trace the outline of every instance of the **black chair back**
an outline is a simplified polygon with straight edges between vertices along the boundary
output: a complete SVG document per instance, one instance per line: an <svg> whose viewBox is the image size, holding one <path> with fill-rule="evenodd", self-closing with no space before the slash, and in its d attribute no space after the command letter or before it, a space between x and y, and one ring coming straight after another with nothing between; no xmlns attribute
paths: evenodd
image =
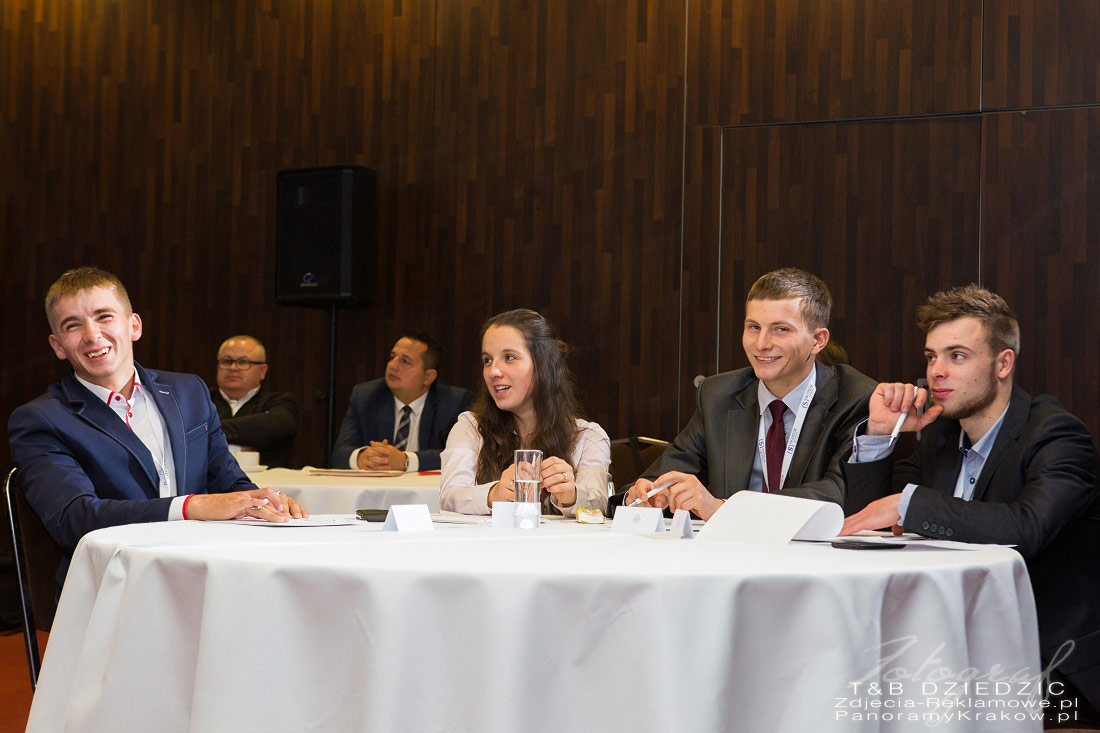
<svg viewBox="0 0 1100 733"><path fill-rule="evenodd" d="M55 576L65 552L49 534L37 514L29 504L17 480L17 469L11 469L5 483L5 500L8 512L15 564L21 599L24 639L32 687L36 687L41 663L36 630L49 632L52 627L57 601Z"/></svg>

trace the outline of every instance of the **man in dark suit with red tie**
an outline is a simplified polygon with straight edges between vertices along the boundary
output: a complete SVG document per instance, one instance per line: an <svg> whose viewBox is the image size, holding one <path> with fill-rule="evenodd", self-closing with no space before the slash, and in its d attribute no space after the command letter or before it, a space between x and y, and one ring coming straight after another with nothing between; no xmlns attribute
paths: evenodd
<svg viewBox="0 0 1100 733"><path fill-rule="evenodd" d="M846 492L841 464L851 449L851 436L856 425L866 417L866 402L876 383L848 365L827 366L816 361L829 340L828 325L832 300L824 281L809 273L793 267L767 273L756 281L747 295L742 344L751 367L709 377L699 386L697 413L659 459L645 471L625 496L626 504L640 498L644 506L688 509L707 520L730 495L743 490L768 491L845 504ZM669 485L651 498L646 498L654 486Z"/></svg>

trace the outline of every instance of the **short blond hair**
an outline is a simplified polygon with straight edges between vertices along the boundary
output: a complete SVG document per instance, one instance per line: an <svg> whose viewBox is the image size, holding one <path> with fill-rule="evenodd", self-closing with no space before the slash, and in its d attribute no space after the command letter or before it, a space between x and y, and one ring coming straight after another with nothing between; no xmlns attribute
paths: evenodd
<svg viewBox="0 0 1100 733"><path fill-rule="evenodd" d="M755 300L783 300L791 298L801 298L800 311L806 326L811 331L828 326L831 312L832 300L830 292L824 282L816 276L799 268L789 267L769 272L757 279L750 289L746 297L746 303Z"/></svg>
<svg viewBox="0 0 1100 733"><path fill-rule="evenodd" d="M124 307L128 317L133 311L126 288L118 277L106 271L93 267L83 267L65 271L50 287L45 298L45 312L52 332L54 330L53 317L53 310L59 300L65 297L77 295L85 291L101 287L113 289L117 298Z"/></svg>

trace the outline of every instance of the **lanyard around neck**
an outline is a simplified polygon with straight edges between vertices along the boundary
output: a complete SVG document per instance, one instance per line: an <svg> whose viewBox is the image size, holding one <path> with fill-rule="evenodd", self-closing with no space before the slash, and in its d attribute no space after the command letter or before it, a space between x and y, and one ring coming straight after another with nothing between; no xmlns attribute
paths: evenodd
<svg viewBox="0 0 1100 733"><path fill-rule="evenodd" d="M800 432L807 415L808 410L816 391L816 368L811 371L810 379L796 412L793 426L785 448L779 483L780 487L784 486L794 454ZM768 475L766 450L765 446L766 430L763 415L759 421L758 440L757 446L762 470L762 476L765 482Z"/></svg>

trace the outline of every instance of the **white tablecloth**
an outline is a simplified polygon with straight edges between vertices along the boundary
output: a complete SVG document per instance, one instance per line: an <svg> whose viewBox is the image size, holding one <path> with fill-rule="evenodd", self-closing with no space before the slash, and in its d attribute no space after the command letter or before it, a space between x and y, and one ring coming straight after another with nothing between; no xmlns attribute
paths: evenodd
<svg viewBox="0 0 1100 733"><path fill-rule="evenodd" d="M627 535L562 521L527 531L476 526L439 526L429 534L383 533L379 524L314 528L232 526L191 521L115 527L89 534L77 550L58 610L30 718L29 731L265 731L502 731L1039 731L1041 723L1019 720L1026 697L995 693L995 680L1033 678L1039 670L1034 605L1024 563L1012 550L955 551L914 548L883 552L852 552L819 545L767 547Z"/></svg>
<svg viewBox="0 0 1100 733"><path fill-rule="evenodd" d="M271 469L247 474L257 486L268 487L284 492L293 499L301 503L313 514L353 513L358 509L387 509L393 504L427 504L430 512L439 512L440 476L411 473L395 477L370 478L334 476L310 476L308 470Z"/></svg>

